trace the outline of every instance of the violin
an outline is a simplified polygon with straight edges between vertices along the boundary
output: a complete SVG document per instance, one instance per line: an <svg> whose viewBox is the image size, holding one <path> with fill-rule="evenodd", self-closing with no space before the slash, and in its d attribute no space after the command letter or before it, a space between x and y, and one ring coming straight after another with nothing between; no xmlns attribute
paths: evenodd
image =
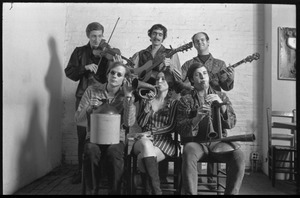
<svg viewBox="0 0 300 198"><path fill-rule="evenodd" d="M103 56L104 56L109 60L113 60L113 56L115 56L117 54L121 56L122 58L123 59L127 61L127 65L133 67L134 65L134 63L129 59L121 55L121 51L117 48L110 48L110 46L108 44L110 40L118 22L120 18L119 16L117 20L117 21L114 27L109 39L107 43L105 41L101 46L97 47L100 49L95 49L94 48L93 53L96 57L100 57L100 59L98 65L99 65L101 61Z"/></svg>
<svg viewBox="0 0 300 198"><path fill-rule="evenodd" d="M99 64L103 56L104 57L108 59L108 60L113 61L113 58L116 54L121 56L122 58L122 59L126 60L128 65L131 66L135 65L134 64L131 60L121 55L121 53L120 49L116 48L110 48L107 43L106 43L102 45L104 45L105 46L100 46L96 49L92 49L94 50L92 51L93 55L100 58Z"/></svg>

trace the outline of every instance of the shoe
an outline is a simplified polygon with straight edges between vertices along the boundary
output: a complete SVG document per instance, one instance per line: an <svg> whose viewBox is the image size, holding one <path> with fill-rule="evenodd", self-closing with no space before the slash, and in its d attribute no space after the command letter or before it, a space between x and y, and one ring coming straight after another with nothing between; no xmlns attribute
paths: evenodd
<svg viewBox="0 0 300 198"><path fill-rule="evenodd" d="M76 171L73 176L72 179L71 183L73 184L77 184L81 183L82 176L82 172L80 171Z"/></svg>

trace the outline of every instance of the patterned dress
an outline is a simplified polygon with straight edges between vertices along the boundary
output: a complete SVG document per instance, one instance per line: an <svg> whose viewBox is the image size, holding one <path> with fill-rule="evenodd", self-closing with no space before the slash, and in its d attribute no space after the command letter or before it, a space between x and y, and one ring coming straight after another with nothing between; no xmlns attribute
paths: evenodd
<svg viewBox="0 0 300 198"><path fill-rule="evenodd" d="M141 111L137 118L138 125L142 128L142 132L146 132L151 131L153 135L154 139L153 141L153 145L159 148L165 154L172 157L175 153L175 142L172 137L172 133L175 131L176 123L175 121L176 117L176 112L178 101L173 99L167 99L167 105L162 109L156 112L152 111L152 106L150 102L142 99L140 106Z"/></svg>

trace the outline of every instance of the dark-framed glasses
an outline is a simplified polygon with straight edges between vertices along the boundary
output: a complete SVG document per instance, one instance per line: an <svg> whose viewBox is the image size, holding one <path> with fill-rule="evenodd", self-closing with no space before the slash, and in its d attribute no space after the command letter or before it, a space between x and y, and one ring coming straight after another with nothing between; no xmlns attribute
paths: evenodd
<svg viewBox="0 0 300 198"><path fill-rule="evenodd" d="M124 75L122 73L111 70L110 73L113 77L116 73L118 77L122 77Z"/></svg>

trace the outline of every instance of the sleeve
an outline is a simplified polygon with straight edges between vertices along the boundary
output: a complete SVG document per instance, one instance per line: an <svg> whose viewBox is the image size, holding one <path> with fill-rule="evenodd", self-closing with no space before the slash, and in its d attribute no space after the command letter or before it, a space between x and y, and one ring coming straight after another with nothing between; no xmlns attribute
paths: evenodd
<svg viewBox="0 0 300 198"><path fill-rule="evenodd" d="M67 66L64 71L65 71L65 75L70 79L74 81L76 81L80 80L86 71L85 66L80 64L80 58L79 49L77 46L72 53Z"/></svg>
<svg viewBox="0 0 300 198"><path fill-rule="evenodd" d="M219 80L220 87L225 91L230 91L232 88L233 90L234 80L233 76L228 76L230 75L222 74L227 76L227 78L221 78L220 75L218 76ZM221 67L220 71L224 69L226 69L226 65L224 61L221 62Z"/></svg>
<svg viewBox="0 0 300 198"><path fill-rule="evenodd" d="M171 57L171 65L176 81L182 81L181 67L179 57L177 53L175 54Z"/></svg>
<svg viewBox="0 0 300 198"><path fill-rule="evenodd" d="M189 82L189 80L187 78L187 73L189 66L189 62L188 61L184 63L181 68L182 81L185 82Z"/></svg>
<svg viewBox="0 0 300 198"><path fill-rule="evenodd" d="M78 125L82 125L86 127L87 127L87 113L86 115L87 110L90 105L90 90L91 89L87 88L82 97L78 107L75 113L75 121Z"/></svg>
<svg viewBox="0 0 300 198"><path fill-rule="evenodd" d="M227 95L225 94L227 93L220 92L219 95L223 102L226 103L226 107L227 106L226 110L222 115L221 113L221 118L222 128L225 129L230 129L234 127L236 123L236 115L232 106L232 104Z"/></svg>
<svg viewBox="0 0 300 198"><path fill-rule="evenodd" d="M134 68L138 68L139 66L139 52L137 52L130 58L134 65Z"/></svg>
<svg viewBox="0 0 300 198"><path fill-rule="evenodd" d="M162 127L154 127L152 130L154 135L157 135L169 133L175 132L174 131L176 127L176 116L178 104L178 101L175 100L171 102L170 110L168 118L168 125L166 125Z"/></svg>
<svg viewBox="0 0 300 198"><path fill-rule="evenodd" d="M152 112L151 109L151 105L149 101L144 99L143 98L140 102L140 108L139 106L140 111L138 115L137 120L138 125L142 128L147 124Z"/></svg>
<svg viewBox="0 0 300 198"><path fill-rule="evenodd" d="M124 122L125 126L129 127L134 125L134 124L136 120L136 106L134 104L134 96L130 97L132 98L125 98L123 102L124 106Z"/></svg>
<svg viewBox="0 0 300 198"><path fill-rule="evenodd" d="M190 116L191 112L191 103L189 99L185 97L181 97L177 108L177 123L176 130L178 130L178 133L183 137L189 137L194 136L193 133L194 125L193 127L192 120L193 118Z"/></svg>

